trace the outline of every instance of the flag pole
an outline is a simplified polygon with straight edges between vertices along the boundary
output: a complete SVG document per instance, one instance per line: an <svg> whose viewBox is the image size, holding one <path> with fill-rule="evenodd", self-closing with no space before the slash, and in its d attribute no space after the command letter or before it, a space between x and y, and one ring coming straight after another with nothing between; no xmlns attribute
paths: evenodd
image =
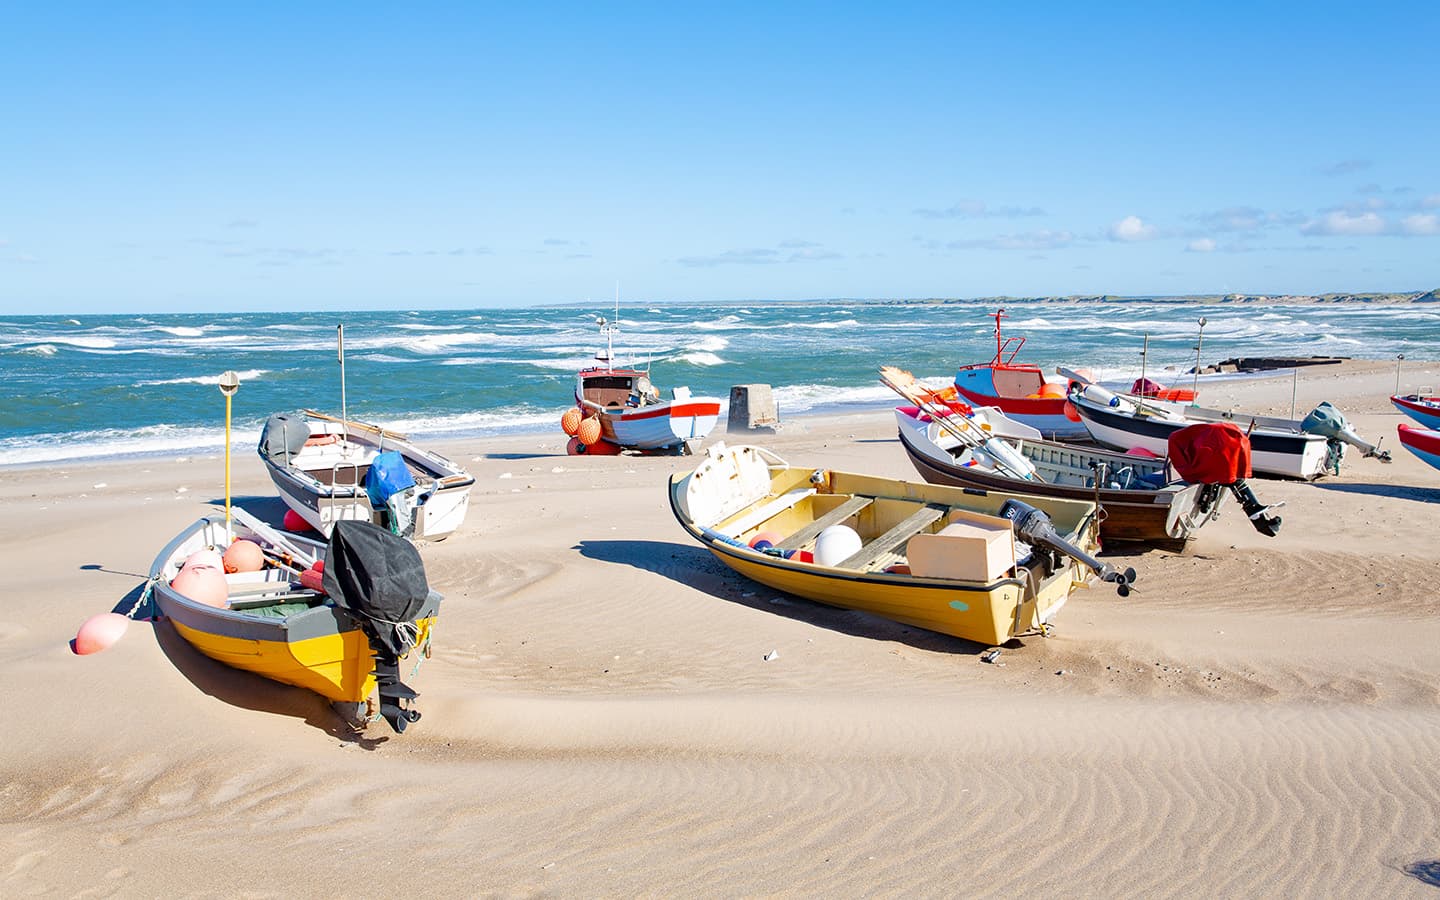
<svg viewBox="0 0 1440 900"><path fill-rule="evenodd" d="M231 437L232 415L232 397L238 391L239 381L237 373L233 371L226 371L220 376L219 387L225 398L225 515L227 542L233 542L231 503Z"/></svg>

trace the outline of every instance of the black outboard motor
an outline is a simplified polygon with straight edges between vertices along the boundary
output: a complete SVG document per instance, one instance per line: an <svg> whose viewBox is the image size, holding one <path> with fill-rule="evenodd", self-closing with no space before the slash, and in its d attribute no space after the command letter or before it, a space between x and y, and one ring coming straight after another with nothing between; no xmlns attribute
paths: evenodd
<svg viewBox="0 0 1440 900"><path fill-rule="evenodd" d="M1116 583L1119 596L1128 596L1137 574L1132 567L1122 572L1107 564L1101 562L1063 538L1056 531L1048 516L1040 510L1017 499L1010 498L1002 506L998 515L1012 521L1016 537L1031 545L1039 545L1077 560L1093 570L1104 582Z"/></svg>
<svg viewBox="0 0 1440 900"><path fill-rule="evenodd" d="M368 638L375 657L375 670L381 714L397 733L403 733L407 725L419 719L421 714L409 705L419 694L399 680L399 659L414 647L418 634L417 617L426 606L431 594L419 554L413 544L371 523L357 520L341 520L335 524L326 554L322 586L332 600L355 617Z"/></svg>
<svg viewBox="0 0 1440 900"><path fill-rule="evenodd" d="M1188 482L1204 484L1205 490L1218 492L1220 487L1228 487L1257 531L1271 537L1278 535L1282 518L1268 513L1284 503L1268 507L1260 502L1245 479L1251 476L1249 438L1233 423L1203 423L1189 426L1172 433L1168 441L1169 461L1181 478Z"/></svg>

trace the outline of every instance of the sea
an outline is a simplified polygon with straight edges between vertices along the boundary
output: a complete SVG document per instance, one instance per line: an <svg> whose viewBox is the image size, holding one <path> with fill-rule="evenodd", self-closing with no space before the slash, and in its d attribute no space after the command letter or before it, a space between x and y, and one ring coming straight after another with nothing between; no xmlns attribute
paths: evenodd
<svg viewBox="0 0 1440 900"><path fill-rule="evenodd" d="M879 365L898 365L936 387L949 382L958 366L989 361L995 354L995 301L829 302L755 302L715 304L671 303L403 311L0 316L0 466L223 451L226 400L217 387L222 372L234 371L241 384L232 401L232 446L253 445L267 415L309 407L385 426L423 440L529 434L559 439L559 417L573 401L574 374L606 346L597 319L604 317L617 328L611 337L616 363L647 368L662 391L684 384L696 395L728 399L732 385L770 384L782 417L870 411L900 402L876 377ZM1125 385L1142 371L1161 383L1189 384L1194 365L1239 356L1334 356L1376 359L1440 357L1440 308L1422 304L1313 303L1292 305L1108 299L1076 302L1006 301L1003 327L1016 361L1087 368L1103 380ZM343 381L337 337L343 324Z"/></svg>

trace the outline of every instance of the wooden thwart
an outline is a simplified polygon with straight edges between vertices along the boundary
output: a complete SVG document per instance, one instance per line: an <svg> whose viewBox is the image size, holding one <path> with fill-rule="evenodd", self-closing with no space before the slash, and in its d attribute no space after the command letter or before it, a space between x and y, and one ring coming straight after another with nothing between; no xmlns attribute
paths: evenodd
<svg viewBox="0 0 1440 900"><path fill-rule="evenodd" d="M873 502L873 498L856 496L851 498L832 511L815 520L804 528L775 545L777 550L797 550L812 541L826 528L844 521L867 507Z"/></svg>
<svg viewBox="0 0 1440 900"><path fill-rule="evenodd" d="M881 557L897 549L910 538L942 517L948 512L948 508L935 505L928 505L910 516L874 540L866 544L853 555L838 564L837 568L854 569L864 569L872 565Z"/></svg>

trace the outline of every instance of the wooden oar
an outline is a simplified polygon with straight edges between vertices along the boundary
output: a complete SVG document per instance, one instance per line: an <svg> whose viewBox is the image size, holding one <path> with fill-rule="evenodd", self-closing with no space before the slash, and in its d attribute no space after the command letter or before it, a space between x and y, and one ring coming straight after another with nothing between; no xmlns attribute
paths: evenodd
<svg viewBox="0 0 1440 900"><path fill-rule="evenodd" d="M936 399L936 392L919 384L911 372L891 366L882 366L879 371L882 382L931 416L937 424L967 447L984 451L994 462L996 468L1013 478L1029 481L1041 480L1035 471L1026 472L1006 462L1000 455L986 447L989 441L1002 439L987 434L966 416Z"/></svg>
<svg viewBox="0 0 1440 900"><path fill-rule="evenodd" d="M388 430L372 424L351 420L344 419L310 409L302 409L303 413L308 416L327 421L344 424L355 429L369 432L387 438L404 441L409 441L408 435Z"/></svg>

